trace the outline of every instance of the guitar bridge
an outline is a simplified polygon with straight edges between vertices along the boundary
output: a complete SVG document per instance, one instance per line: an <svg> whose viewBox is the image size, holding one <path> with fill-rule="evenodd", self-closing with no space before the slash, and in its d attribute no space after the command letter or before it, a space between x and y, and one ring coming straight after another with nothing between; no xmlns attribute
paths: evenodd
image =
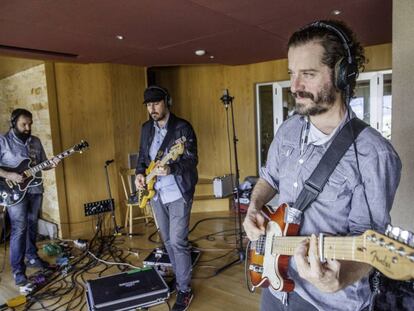
<svg viewBox="0 0 414 311"><path fill-rule="evenodd" d="M262 274L263 272L263 267L258 265L251 264L250 263L249 268L250 271Z"/></svg>

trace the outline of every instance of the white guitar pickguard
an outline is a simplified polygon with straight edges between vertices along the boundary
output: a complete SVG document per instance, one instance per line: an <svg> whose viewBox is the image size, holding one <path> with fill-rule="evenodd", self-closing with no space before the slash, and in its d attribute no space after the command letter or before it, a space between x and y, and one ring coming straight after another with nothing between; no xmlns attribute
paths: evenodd
<svg viewBox="0 0 414 311"><path fill-rule="evenodd" d="M272 255L272 251L273 241L274 237L278 236L282 236L282 232L280 226L275 222L269 221L267 225L266 232L265 253L263 263L263 272L262 277L267 279L272 287L276 290L279 290L283 285L283 280L278 275L278 268L276 263L278 258L281 255Z"/></svg>

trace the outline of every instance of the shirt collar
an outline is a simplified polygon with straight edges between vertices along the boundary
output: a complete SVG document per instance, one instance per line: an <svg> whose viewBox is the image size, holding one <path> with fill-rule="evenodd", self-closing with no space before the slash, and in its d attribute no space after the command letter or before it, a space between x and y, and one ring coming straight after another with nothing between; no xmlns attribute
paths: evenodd
<svg viewBox="0 0 414 311"><path fill-rule="evenodd" d="M348 113L350 113L350 119L354 118L355 117L355 113L350 108L345 114L339 125L329 134L326 134L321 131L315 126L311 123L310 124L308 142L308 144L312 144L318 146L323 145L330 141L343 126L344 126L348 119Z"/></svg>

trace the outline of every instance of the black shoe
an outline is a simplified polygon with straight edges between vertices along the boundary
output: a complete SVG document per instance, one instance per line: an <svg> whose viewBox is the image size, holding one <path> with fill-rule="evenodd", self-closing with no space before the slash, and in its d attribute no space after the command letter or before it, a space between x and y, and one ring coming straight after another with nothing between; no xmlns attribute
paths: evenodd
<svg viewBox="0 0 414 311"><path fill-rule="evenodd" d="M26 285L28 281L26 275L22 272L18 272L14 274L15 283L17 286L21 286Z"/></svg>
<svg viewBox="0 0 414 311"><path fill-rule="evenodd" d="M172 309L172 311L184 311L188 310L190 304L194 296L192 290L188 291L189 292L178 291L177 295L177 299Z"/></svg>
<svg viewBox="0 0 414 311"><path fill-rule="evenodd" d="M45 269L49 267L49 263L45 261L38 257L39 258L34 258L27 261L26 264L29 267L36 268Z"/></svg>

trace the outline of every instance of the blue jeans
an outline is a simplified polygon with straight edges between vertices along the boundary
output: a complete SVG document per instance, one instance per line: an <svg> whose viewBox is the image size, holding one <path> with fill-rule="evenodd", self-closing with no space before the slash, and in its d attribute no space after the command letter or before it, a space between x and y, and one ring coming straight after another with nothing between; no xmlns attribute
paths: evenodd
<svg viewBox="0 0 414 311"><path fill-rule="evenodd" d="M188 242L189 224L192 202L186 203L182 198L170 203L163 204L158 196L157 200L151 200L151 201L157 224L159 228L164 245L168 253L176 278L177 290L186 291L190 289L191 277L191 270L192 266L191 259L191 253Z"/></svg>
<svg viewBox="0 0 414 311"><path fill-rule="evenodd" d="M38 258L36 245L36 241L38 221L43 195L41 194L36 194L26 193L25 198L20 202L15 205L8 207L7 210L10 220L11 227L10 246L10 261L13 273L21 272L25 274L26 266L24 262L25 255L28 260Z"/></svg>

